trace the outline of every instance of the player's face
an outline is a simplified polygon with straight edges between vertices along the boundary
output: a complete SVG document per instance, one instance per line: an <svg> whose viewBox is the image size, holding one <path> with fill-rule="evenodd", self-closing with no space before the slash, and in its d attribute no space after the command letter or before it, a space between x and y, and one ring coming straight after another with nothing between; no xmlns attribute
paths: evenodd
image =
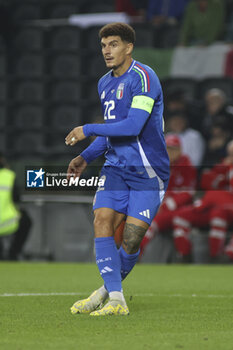
<svg viewBox="0 0 233 350"><path fill-rule="evenodd" d="M223 107L224 103L224 99L219 96L208 94L210 95L206 96L206 100L205 98L207 110L210 115L214 115L218 112L219 112L222 107Z"/></svg>
<svg viewBox="0 0 233 350"><path fill-rule="evenodd" d="M103 56L107 67L111 69L117 70L120 67L124 65L127 60L127 59L131 57L130 55L131 55L133 45L129 43L122 41L120 37L118 36L108 36L110 37L102 38L101 43Z"/></svg>

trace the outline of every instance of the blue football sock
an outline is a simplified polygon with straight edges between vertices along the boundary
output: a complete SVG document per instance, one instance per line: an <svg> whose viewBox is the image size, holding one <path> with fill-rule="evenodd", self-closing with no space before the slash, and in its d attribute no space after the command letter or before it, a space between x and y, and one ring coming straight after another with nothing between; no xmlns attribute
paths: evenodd
<svg viewBox="0 0 233 350"><path fill-rule="evenodd" d="M121 263L121 277L123 281L133 268L136 263L137 262L140 251L140 248L139 251L137 253L131 254L127 254L123 248L122 245L118 251L120 257Z"/></svg>
<svg viewBox="0 0 233 350"><path fill-rule="evenodd" d="M102 237L100 238L95 238L96 260L97 265L99 269L101 275L104 281L105 287L109 293L113 291L122 291L121 278L121 263L119 255L116 247L115 242L113 237Z"/></svg>

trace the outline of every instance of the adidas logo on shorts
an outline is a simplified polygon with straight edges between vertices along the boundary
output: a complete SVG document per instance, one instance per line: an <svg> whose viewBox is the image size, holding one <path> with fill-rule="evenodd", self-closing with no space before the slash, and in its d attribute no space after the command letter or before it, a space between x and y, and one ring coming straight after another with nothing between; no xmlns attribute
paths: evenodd
<svg viewBox="0 0 233 350"><path fill-rule="evenodd" d="M139 214L149 219L150 219L150 212L148 208L147 210L145 210L141 212L139 212Z"/></svg>

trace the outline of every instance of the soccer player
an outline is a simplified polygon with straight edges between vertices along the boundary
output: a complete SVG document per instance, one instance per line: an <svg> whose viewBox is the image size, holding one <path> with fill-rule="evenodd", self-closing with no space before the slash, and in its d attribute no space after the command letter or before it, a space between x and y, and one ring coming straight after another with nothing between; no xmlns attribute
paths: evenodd
<svg viewBox="0 0 233 350"><path fill-rule="evenodd" d="M96 262L105 284L94 292L86 299L77 301L71 308L71 313L89 313L93 316L118 315L128 315L129 311L122 291L122 281L134 267L138 258L140 243L158 209L166 191L169 175L169 162L163 134L163 97L160 82L154 71L149 67L136 61L132 57L132 52L135 40L135 33L132 27L123 23L114 23L104 26L99 32L104 60L110 71L99 80L98 91L101 102L105 124L88 124L74 128L66 137L66 144L72 146L89 136L98 136L93 143L78 156L71 161L68 168L68 177L78 177L90 162L105 152L106 161L101 172L101 177L105 181L103 186L97 189L93 207L94 213L94 221ZM116 229L126 217L122 247L118 251L113 237ZM109 301L101 307L108 297Z"/></svg>
<svg viewBox="0 0 233 350"><path fill-rule="evenodd" d="M206 191L203 197L194 202L194 204L178 209L173 220L174 236L176 248L182 256L187 256L191 254L192 245L191 243L190 234L193 227L204 228L209 227L209 248L210 256L213 260L223 253L227 254L232 260L233 256L233 240L232 238L224 253L224 246L227 233L227 229L233 225L233 140L227 144L227 155L220 164L218 164L210 170L204 172L201 179L201 186Z"/></svg>
<svg viewBox="0 0 233 350"><path fill-rule="evenodd" d="M172 220L179 208L186 206L192 203L195 192L197 176L196 168L192 164L188 156L182 153L181 141L178 135L174 134L168 134L165 138L168 153L170 161L170 179L166 194L164 198L163 203L160 207L159 211L153 220L140 245L140 255L142 256L147 244L158 234L172 229Z"/></svg>

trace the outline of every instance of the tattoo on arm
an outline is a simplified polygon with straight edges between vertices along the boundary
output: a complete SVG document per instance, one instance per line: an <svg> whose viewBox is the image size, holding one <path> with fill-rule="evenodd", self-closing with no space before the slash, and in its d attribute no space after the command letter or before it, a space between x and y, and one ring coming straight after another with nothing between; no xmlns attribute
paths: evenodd
<svg viewBox="0 0 233 350"><path fill-rule="evenodd" d="M126 223L125 225L123 237L123 247L127 254L133 254L137 252L140 246L140 244L146 232L146 229L142 227L131 224Z"/></svg>

